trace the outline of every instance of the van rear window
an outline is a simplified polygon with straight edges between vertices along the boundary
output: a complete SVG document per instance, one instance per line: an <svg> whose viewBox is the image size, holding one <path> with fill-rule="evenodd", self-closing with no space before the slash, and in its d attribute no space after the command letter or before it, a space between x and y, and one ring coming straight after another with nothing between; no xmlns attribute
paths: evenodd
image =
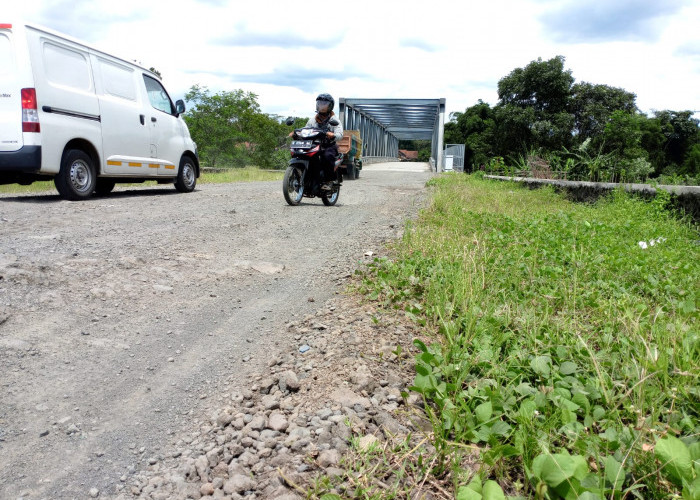
<svg viewBox="0 0 700 500"><path fill-rule="evenodd" d="M15 71L15 65L11 42L9 38L6 34L0 34L0 76L5 76L13 74Z"/></svg>
<svg viewBox="0 0 700 500"><path fill-rule="evenodd" d="M54 84L71 88L78 90L89 90L92 88L89 68L87 59L82 53L71 49L67 47L57 45L49 42L44 42L43 49L44 65L48 81Z"/></svg>
<svg viewBox="0 0 700 500"><path fill-rule="evenodd" d="M127 67L116 64L101 58L98 58L102 84L106 94L134 101L136 100L136 90L133 70Z"/></svg>

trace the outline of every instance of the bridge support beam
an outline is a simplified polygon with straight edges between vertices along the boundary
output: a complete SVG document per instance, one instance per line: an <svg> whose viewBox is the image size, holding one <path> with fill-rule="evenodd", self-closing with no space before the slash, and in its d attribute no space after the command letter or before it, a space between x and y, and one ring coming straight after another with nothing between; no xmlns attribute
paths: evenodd
<svg viewBox="0 0 700 500"><path fill-rule="evenodd" d="M431 153L437 172L444 169L442 154L444 138L445 99L370 99L340 98L338 109L339 119L345 129L352 130L359 130L363 143L363 156L398 159L399 140L431 140Z"/></svg>
<svg viewBox="0 0 700 500"><path fill-rule="evenodd" d="M443 153L444 145L444 134L445 112L445 99L440 99L439 110L435 119L435 123L433 131L431 149L431 157L434 159L436 172L442 172L444 169L444 157Z"/></svg>

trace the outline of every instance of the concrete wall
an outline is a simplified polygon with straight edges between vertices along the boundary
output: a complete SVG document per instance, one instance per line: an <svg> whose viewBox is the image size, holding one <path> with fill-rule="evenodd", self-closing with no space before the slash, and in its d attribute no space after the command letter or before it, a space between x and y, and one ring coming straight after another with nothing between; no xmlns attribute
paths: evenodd
<svg viewBox="0 0 700 500"><path fill-rule="evenodd" d="M540 187L544 185L552 185L555 189L565 191L568 197L577 201L594 201L601 196L621 187L628 192L634 193L646 198L654 198L658 189L671 193L672 204L686 213L695 221L700 223L700 186L657 185L641 184L597 183L593 182L557 180L522 177L511 177L486 175L485 178L497 180L518 182L527 185L532 188Z"/></svg>

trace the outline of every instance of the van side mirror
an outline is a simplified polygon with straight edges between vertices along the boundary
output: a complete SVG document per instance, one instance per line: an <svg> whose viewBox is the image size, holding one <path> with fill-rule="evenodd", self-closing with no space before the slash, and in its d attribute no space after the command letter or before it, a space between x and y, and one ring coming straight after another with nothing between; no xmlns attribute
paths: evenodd
<svg viewBox="0 0 700 500"><path fill-rule="evenodd" d="M340 124L340 122L335 118L331 118L329 122L330 125L335 127L336 126Z"/></svg>
<svg viewBox="0 0 700 500"><path fill-rule="evenodd" d="M176 103L176 112L180 115L184 114L186 110L185 104L183 100L177 100Z"/></svg>
<svg viewBox="0 0 700 500"><path fill-rule="evenodd" d="M294 118L290 116L285 120L285 124L288 126L290 126L294 124Z"/></svg>

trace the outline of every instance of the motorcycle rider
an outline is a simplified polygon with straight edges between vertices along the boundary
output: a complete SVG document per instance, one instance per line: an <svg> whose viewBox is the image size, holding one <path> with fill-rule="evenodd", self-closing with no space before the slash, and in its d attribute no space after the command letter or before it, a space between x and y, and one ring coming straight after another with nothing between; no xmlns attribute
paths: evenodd
<svg viewBox="0 0 700 500"><path fill-rule="evenodd" d="M318 128L326 131L326 135L330 142L320 150L320 161L323 183L321 187L322 190L331 190L333 182L336 182L337 177L335 173L334 163L338 153L337 140L343 138L343 130L342 123L332 127L329 122L335 114L333 111L334 105L334 99L329 93L320 93L316 99L316 117L310 118L306 126Z"/></svg>

